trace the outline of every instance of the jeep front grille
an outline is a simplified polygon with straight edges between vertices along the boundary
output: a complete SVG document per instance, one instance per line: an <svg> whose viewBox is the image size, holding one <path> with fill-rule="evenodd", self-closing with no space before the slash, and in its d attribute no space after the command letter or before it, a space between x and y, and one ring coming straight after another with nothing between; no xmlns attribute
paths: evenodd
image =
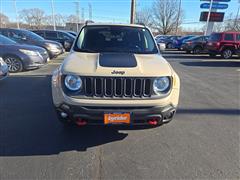
<svg viewBox="0 0 240 180"><path fill-rule="evenodd" d="M142 97L149 97L153 94L152 87L153 80L150 78L124 78L98 77L84 77L83 79L82 77L83 83L83 95L90 97L117 97L121 98L122 97L126 97L130 98L137 97L141 98Z"/></svg>

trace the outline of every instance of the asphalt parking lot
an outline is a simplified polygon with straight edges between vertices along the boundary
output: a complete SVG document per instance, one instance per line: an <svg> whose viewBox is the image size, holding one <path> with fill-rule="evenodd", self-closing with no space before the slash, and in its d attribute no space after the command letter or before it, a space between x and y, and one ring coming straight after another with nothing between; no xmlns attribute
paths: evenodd
<svg viewBox="0 0 240 180"><path fill-rule="evenodd" d="M63 55L52 61L47 65L40 69L12 75L0 83L0 179L191 179L195 178L202 179L240 179L240 173L240 93L240 60L236 58L231 60L211 59L204 55L193 56L173 51L169 51L163 54L179 75L181 79L181 92L179 109L176 116L172 122L161 127L150 129L109 128L99 127L80 128L76 127L66 129L57 120L52 106L50 81L52 72L61 62L65 55Z"/></svg>

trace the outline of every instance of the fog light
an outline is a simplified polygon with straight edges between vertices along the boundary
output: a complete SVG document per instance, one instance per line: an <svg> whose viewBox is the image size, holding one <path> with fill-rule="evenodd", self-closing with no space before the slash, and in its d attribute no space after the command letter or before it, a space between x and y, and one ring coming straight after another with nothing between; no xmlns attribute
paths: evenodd
<svg viewBox="0 0 240 180"><path fill-rule="evenodd" d="M65 112L61 112L60 114L62 118L66 118L68 116Z"/></svg>

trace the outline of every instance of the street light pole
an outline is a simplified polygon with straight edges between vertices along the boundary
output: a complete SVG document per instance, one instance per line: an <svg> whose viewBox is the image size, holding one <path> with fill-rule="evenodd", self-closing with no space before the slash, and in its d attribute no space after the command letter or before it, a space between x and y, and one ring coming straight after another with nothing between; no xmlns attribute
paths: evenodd
<svg viewBox="0 0 240 180"><path fill-rule="evenodd" d="M56 27L55 16L54 4L53 0L51 0L52 16L52 19L54 31L56 31Z"/></svg>
<svg viewBox="0 0 240 180"><path fill-rule="evenodd" d="M178 28L179 24L180 16L182 3L182 0L179 1L179 6L177 19L176 32L176 34L178 34L178 30L179 26Z"/></svg>
<svg viewBox="0 0 240 180"><path fill-rule="evenodd" d="M134 24L135 20L136 8L136 0L131 0L131 12L130 23L133 24Z"/></svg>
<svg viewBox="0 0 240 180"><path fill-rule="evenodd" d="M2 14L3 16L2 7L2 0L0 0L0 28L2 28L2 22L3 24L2 19Z"/></svg>
<svg viewBox="0 0 240 180"><path fill-rule="evenodd" d="M16 18L17 24L17 28L20 29L19 24L18 12L17 11L16 0L12 0L14 1L14 7Z"/></svg>
<svg viewBox="0 0 240 180"><path fill-rule="evenodd" d="M208 28L209 24L209 23L211 15L212 10L213 0L211 0L209 9L209 13L208 14L206 27L205 34L206 35L208 34L208 30L209 26Z"/></svg>

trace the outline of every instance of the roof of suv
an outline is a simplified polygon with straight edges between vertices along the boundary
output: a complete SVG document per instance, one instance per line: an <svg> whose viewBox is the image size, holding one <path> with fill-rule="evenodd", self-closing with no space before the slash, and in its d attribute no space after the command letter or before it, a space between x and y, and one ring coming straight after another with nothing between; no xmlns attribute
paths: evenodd
<svg viewBox="0 0 240 180"><path fill-rule="evenodd" d="M131 27L135 27L144 28L145 26L144 25L134 24L118 24L104 23L88 23L90 24L86 24L86 26L122 26Z"/></svg>

